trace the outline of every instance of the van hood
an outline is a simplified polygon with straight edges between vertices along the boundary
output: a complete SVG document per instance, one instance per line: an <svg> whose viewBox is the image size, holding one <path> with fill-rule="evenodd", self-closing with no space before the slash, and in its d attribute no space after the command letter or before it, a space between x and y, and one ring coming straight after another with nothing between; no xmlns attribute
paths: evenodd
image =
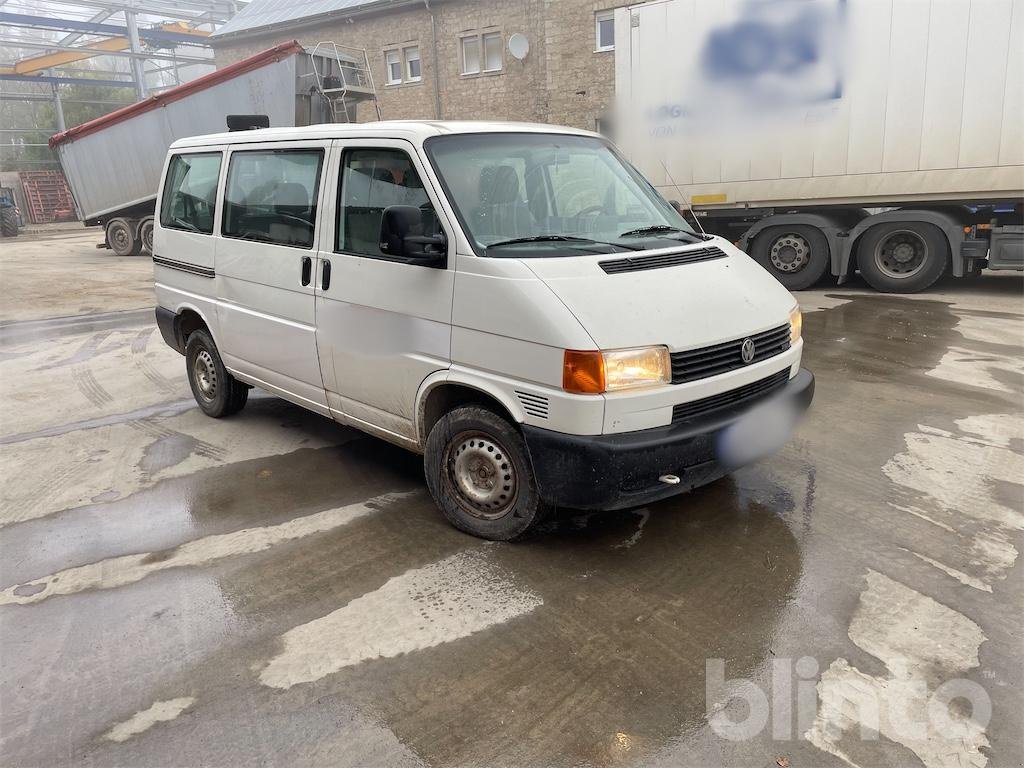
<svg viewBox="0 0 1024 768"><path fill-rule="evenodd" d="M787 323L796 300L781 284L751 258L720 237L695 246L682 248L669 253L683 253L713 245L725 252L727 257L661 268L606 274L599 262L622 258L617 255L522 259L529 269L545 283L576 317L600 349L612 349L665 343L672 350L695 348L735 339Z"/></svg>

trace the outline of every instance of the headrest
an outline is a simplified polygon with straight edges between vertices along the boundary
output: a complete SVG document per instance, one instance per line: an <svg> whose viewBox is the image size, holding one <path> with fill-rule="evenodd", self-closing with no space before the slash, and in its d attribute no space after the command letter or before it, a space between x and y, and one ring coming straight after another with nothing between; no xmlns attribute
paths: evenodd
<svg viewBox="0 0 1024 768"><path fill-rule="evenodd" d="M286 183L279 184L275 192L275 207L309 208L309 195L307 190L304 185L297 183Z"/></svg>
<svg viewBox="0 0 1024 768"><path fill-rule="evenodd" d="M481 170L480 183L480 189L481 199L484 204L503 204L519 202L519 179L514 167L507 165L485 167Z"/></svg>

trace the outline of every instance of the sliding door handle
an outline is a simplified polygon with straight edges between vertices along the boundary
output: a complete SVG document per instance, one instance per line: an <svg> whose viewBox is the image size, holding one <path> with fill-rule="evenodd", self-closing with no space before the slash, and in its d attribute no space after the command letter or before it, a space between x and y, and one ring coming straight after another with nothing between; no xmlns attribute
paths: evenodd
<svg viewBox="0 0 1024 768"><path fill-rule="evenodd" d="M330 261L324 260L322 270L322 283L321 288L325 291L329 289L331 276L331 265Z"/></svg>
<svg viewBox="0 0 1024 768"><path fill-rule="evenodd" d="M308 256L302 258L301 263L301 286L307 286L311 283L312 269L312 258Z"/></svg>

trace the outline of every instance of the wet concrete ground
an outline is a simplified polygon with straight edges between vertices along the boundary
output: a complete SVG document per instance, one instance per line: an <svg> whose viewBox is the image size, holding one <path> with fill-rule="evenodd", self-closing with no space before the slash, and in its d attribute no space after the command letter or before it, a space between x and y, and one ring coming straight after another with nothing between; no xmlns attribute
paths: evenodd
<svg viewBox="0 0 1024 768"><path fill-rule="evenodd" d="M426 494L418 458L268 396L254 396L238 417L217 421L201 416L190 398L182 358L165 346L151 321L148 259L119 259L94 248L94 234L60 235L0 243L0 385L2 389L0 533L0 764L13 766L450 765L771 765L1004 766L1022 762L1022 577L1024 445L1024 309L1020 276L991 276L913 297L880 296L854 287L805 292L805 364L817 374L817 400L797 436L780 454L700 491L636 511L587 516L564 513L526 544L492 544L461 535L444 522ZM716 669L732 681L747 703L714 684Z"/></svg>

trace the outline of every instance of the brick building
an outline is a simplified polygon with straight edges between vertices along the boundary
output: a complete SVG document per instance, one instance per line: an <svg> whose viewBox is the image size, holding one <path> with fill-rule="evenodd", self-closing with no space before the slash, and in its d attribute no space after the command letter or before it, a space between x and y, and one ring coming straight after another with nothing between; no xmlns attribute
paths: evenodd
<svg viewBox="0 0 1024 768"><path fill-rule="evenodd" d="M224 66L277 43L295 38L310 47L323 40L366 50L384 119L485 119L547 122L595 130L611 112L614 89L614 42L611 10L628 3L623 0L327 0L302 4L303 17L282 20L282 0L254 0L215 36L215 55L218 66ZM515 32L526 37L530 50L521 61L511 55L507 41ZM375 119L372 104L362 103L356 116L359 121Z"/></svg>

